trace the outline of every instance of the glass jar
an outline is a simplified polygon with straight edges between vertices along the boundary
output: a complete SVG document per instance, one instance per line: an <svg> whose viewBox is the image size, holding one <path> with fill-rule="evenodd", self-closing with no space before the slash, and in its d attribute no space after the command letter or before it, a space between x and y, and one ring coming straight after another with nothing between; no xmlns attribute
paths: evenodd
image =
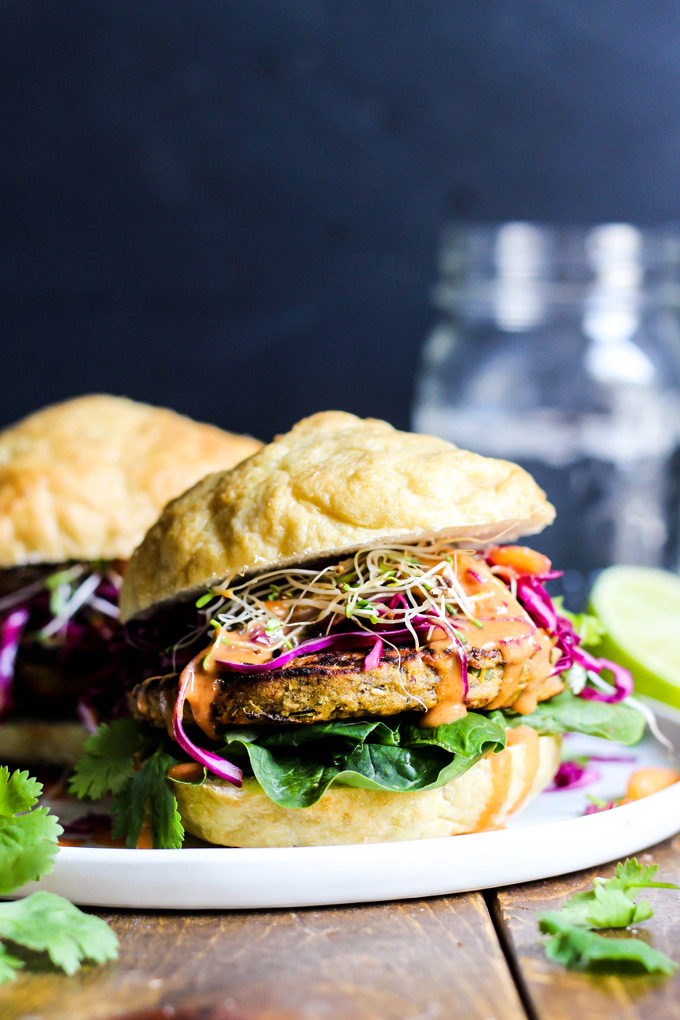
<svg viewBox="0 0 680 1020"><path fill-rule="evenodd" d="M532 473L558 510L555 524L530 542L566 571L564 583L568 607L581 607L596 571L612 563L677 567L680 512L680 330L678 325L680 236L674 226L644 232L626 224L609 224L586 229L544 227L523 222L450 230L444 236L434 300L442 315L424 345L413 413L414 429L441 436L470 450L519 462Z"/></svg>

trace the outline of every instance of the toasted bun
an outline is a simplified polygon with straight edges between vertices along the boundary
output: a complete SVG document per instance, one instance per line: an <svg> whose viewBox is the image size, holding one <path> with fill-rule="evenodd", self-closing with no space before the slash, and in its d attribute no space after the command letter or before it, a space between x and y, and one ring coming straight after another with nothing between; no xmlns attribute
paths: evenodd
<svg viewBox="0 0 680 1020"><path fill-rule="evenodd" d="M410 540L438 534L477 542L537 532L553 520L554 510L530 475L517 465L461 450L440 438L397 431L387 423L340 412L324 412L305 419L236 469L209 476L168 505L131 560L121 597L121 613L124 620L158 602L236 574L344 552L358 546L400 538Z"/></svg>
<svg viewBox="0 0 680 1020"><path fill-rule="evenodd" d="M80 722L72 721L22 720L3 721L0 725L0 764L13 763L26 765L43 764L63 766L75 764L79 757L88 732Z"/></svg>
<svg viewBox="0 0 680 1020"><path fill-rule="evenodd" d="M168 500L211 471L230 467L262 446L252 438L234 435L166 410L107 395L86 396L44 409L0 433L0 567L74 560L127 559Z"/></svg>
<svg viewBox="0 0 680 1020"><path fill-rule="evenodd" d="M333 785L313 807L299 809L283 809L268 798L254 779L246 779L241 789L214 778L197 787L170 781L186 830L212 843L225 846L260 847L306 846L395 841L439 837L482 831L502 826L509 818L545 788L558 770L560 751L560 737L540 736L527 726L508 732L508 747L483 759L458 778L437 789L412 793L388 793Z"/></svg>

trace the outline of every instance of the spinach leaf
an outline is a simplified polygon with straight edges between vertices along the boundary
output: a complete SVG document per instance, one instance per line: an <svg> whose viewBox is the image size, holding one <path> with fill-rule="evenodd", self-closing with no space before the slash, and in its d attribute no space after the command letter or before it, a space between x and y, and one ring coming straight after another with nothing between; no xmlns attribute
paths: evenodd
<svg viewBox="0 0 680 1020"><path fill-rule="evenodd" d="M225 745L222 752L226 758L246 757L254 775L271 800L287 808L309 807L317 801L333 782L355 787L394 792L405 792L429 789L443 785L467 770L485 754L502 750L506 741L504 723L476 713L469 713L465 718L430 730L418 727L411 716L357 723L344 721L321 723L275 730L233 728L224 735Z"/></svg>
<svg viewBox="0 0 680 1020"><path fill-rule="evenodd" d="M522 725L530 725L540 733L547 735L559 735L569 732L578 732L588 735L602 737L627 745L635 744L641 739L646 724L643 715L635 709L624 704L613 704L581 698L566 690L546 701L538 704L535 711L528 715L520 715L509 710L492 713L493 717L504 720L506 726L515 727Z"/></svg>

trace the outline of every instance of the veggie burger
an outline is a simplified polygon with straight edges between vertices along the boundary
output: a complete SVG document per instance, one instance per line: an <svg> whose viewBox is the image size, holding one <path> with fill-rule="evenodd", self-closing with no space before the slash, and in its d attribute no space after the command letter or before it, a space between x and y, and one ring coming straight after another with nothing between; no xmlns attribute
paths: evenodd
<svg viewBox="0 0 680 1020"><path fill-rule="evenodd" d="M122 585L121 608L132 642L147 650L146 676L129 693L133 717L103 728L89 742L72 787L82 795L114 794L115 835L125 836L129 845L179 846L184 828L210 842L230 846L289 846L413 839L485 830L500 825L548 784L558 770L561 734L573 729L633 744L643 734L644 718L628 700L632 687L626 671L583 650L572 621L555 609L544 584L556 576L545 556L507 542L551 523L555 511L528 473L512 463L478 456L434 437L400 432L383 422L330 411L310 417L230 471L212 475L169 504L132 557Z"/></svg>
<svg viewBox="0 0 680 1020"><path fill-rule="evenodd" d="M84 736L83 722L93 728L102 711L109 717L123 693L121 678L134 659L117 622L119 590L127 559L167 501L208 472L230 467L262 444L160 409L113 396L91 395L46 408L0 433L0 760L63 762L73 758Z"/></svg>

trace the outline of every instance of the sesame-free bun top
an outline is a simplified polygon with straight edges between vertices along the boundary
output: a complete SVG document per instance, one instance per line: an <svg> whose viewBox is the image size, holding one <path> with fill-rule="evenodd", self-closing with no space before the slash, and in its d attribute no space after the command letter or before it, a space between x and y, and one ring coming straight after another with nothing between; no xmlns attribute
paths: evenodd
<svg viewBox="0 0 680 1020"><path fill-rule="evenodd" d="M252 438L231 434L167 410L108 395L88 395L43 409L0 433L0 568L75 560L127 559L166 503L209 472L231 467L260 448L261 444Z"/></svg>
<svg viewBox="0 0 680 1020"><path fill-rule="evenodd" d="M159 602L236 575L337 554L359 547L389 540L415 540L435 534L457 540L481 542L537 532L554 519L554 509L530 475L516 464L474 454L433 436L398 431L385 422L331 410L303 420L236 468L207 477L167 506L131 559L121 594L121 615L125 620Z"/></svg>

